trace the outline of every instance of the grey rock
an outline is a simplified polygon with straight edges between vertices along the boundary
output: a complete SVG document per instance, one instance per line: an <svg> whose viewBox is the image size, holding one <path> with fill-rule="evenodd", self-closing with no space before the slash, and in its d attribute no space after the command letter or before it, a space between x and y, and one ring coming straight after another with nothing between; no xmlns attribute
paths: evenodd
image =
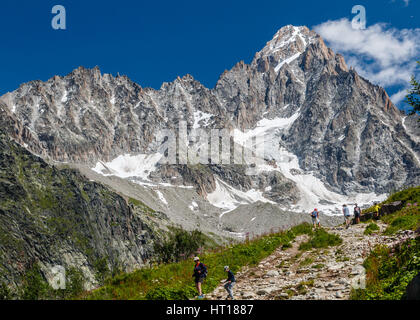
<svg viewBox="0 0 420 320"><path fill-rule="evenodd" d="M254 293L248 291L246 292L242 292L241 295L243 299L249 299L254 298Z"/></svg>
<svg viewBox="0 0 420 320"><path fill-rule="evenodd" d="M260 289L256 291L256 294L259 295L265 295L269 294L269 290L268 290L264 288L265 289Z"/></svg>
<svg viewBox="0 0 420 320"><path fill-rule="evenodd" d="M265 275L265 277L277 277L279 276L279 272L276 270L272 270L268 271Z"/></svg>

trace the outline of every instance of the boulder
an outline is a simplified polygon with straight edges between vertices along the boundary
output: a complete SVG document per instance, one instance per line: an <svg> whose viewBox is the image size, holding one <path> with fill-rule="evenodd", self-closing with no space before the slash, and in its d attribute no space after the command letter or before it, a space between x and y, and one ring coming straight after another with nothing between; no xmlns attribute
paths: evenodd
<svg viewBox="0 0 420 320"><path fill-rule="evenodd" d="M265 274L265 276L266 278L271 277L275 277L279 276L279 272L276 270L271 270L269 271Z"/></svg>
<svg viewBox="0 0 420 320"><path fill-rule="evenodd" d="M250 292L242 292L241 295L243 299L250 299L254 297L254 293Z"/></svg>
<svg viewBox="0 0 420 320"><path fill-rule="evenodd" d="M269 291L266 289L260 289L255 292L259 295L264 295L269 294Z"/></svg>
<svg viewBox="0 0 420 320"><path fill-rule="evenodd" d="M379 215L386 215L391 214L402 209L403 207L403 202L401 201L396 201L391 203L382 205L379 213L381 214Z"/></svg>

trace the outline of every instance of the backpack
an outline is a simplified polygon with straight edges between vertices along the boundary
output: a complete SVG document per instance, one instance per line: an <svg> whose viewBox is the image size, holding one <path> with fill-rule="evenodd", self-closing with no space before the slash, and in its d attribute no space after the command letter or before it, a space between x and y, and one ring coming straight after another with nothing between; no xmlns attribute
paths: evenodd
<svg viewBox="0 0 420 320"><path fill-rule="evenodd" d="M314 210L311 214L312 217L315 218L317 217L317 212L315 211Z"/></svg>
<svg viewBox="0 0 420 320"><path fill-rule="evenodd" d="M208 273L208 271L207 267L203 262L202 264L204 268L203 277L206 278Z"/></svg>

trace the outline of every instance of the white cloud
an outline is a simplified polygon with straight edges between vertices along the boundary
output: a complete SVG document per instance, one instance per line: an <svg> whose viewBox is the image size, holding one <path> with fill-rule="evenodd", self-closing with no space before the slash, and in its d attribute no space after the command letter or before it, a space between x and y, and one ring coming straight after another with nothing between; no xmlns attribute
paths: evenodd
<svg viewBox="0 0 420 320"><path fill-rule="evenodd" d="M401 90L394 94L390 97L391 101L395 104L397 104L403 101L405 98L406 97L408 88L405 88Z"/></svg>
<svg viewBox="0 0 420 320"><path fill-rule="evenodd" d="M380 23L371 26L364 30L353 29L351 23L348 19L339 19L341 20L329 21L313 27L335 51L342 53L345 57L348 65L354 67L360 75L368 79L374 83L385 87L398 85L406 87L411 77L415 72L416 66L416 60L420 60L420 29L398 29L390 27L386 24ZM393 95L394 99L394 104L400 102L403 94L401 91Z"/></svg>

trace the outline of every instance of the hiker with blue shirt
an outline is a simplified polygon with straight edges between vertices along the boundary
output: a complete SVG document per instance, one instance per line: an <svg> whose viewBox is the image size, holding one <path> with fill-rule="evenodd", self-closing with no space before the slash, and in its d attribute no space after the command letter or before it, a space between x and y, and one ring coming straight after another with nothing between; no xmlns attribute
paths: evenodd
<svg viewBox="0 0 420 320"><path fill-rule="evenodd" d="M319 213L317 209L315 207L314 211L311 212L311 216L314 229L315 227L316 229L316 225L318 225L319 229L321 227L320 224Z"/></svg>
<svg viewBox="0 0 420 320"><path fill-rule="evenodd" d="M350 217L351 217L349 208L348 208L346 204L343 204L343 212L345 220L346 225L346 229L348 229L350 225L351 221Z"/></svg>
<svg viewBox="0 0 420 320"><path fill-rule="evenodd" d="M229 268L229 266L225 266L224 269L224 271L228 273L228 277L224 286L224 287L228 293L228 295L227 300L229 297L233 300L234 300L233 293L233 287L236 281L236 280L233 273Z"/></svg>
<svg viewBox="0 0 420 320"><path fill-rule="evenodd" d="M200 261L199 257L194 257L194 264L195 262L194 272L192 276L195 278L195 282L197 290L199 295L198 296L199 299L203 299L204 297L201 286L203 282L207 275L207 270L206 266L202 263Z"/></svg>

